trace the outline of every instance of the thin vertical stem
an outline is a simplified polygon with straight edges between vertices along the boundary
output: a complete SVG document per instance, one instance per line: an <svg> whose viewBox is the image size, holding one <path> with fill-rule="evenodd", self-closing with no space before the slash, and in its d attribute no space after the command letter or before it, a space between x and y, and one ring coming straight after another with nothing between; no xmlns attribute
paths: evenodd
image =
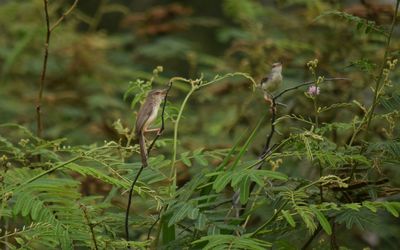
<svg viewBox="0 0 400 250"><path fill-rule="evenodd" d="M388 37L387 39L385 51L380 71L376 84L374 93L374 97L371 109L368 115L366 130L368 130L373 114L378 102L377 100L378 98L379 90L383 77L383 73L387 59L389 53L390 45L391 40L395 24L396 24L396 20L398 12L400 1L400 0L397 0L395 11L393 16L391 25Z"/></svg>
<svg viewBox="0 0 400 250"><path fill-rule="evenodd" d="M375 110L378 103L378 99L380 91L379 91L383 77L383 74L389 53L391 39L393 34L394 27L396 23L400 2L400 0L397 0L395 10L392 21L390 29L386 43L386 47L379 74L378 78L377 78L374 92L374 96L372 105L369 109L367 113L363 118L358 127L355 129L348 145L351 146L353 143L356 137L361 130L366 121L366 131L368 131ZM351 170L350 176L350 180L352 180L358 164L354 164ZM362 148L362 151L366 148Z"/></svg>
<svg viewBox="0 0 400 250"><path fill-rule="evenodd" d="M45 17L46 27L46 35L44 47L44 52L42 68L39 85L39 89L36 104L36 113L37 133L37 137L42 138L43 129L42 112L41 108L42 106L43 92L44 92L47 69L50 41L52 31L64 20L66 16L70 14L77 5L80 0L75 0L74 2L67 11L63 13L61 17L50 27L50 19L48 9L48 0L43 0ZM40 162L40 155L38 155L38 159Z"/></svg>
<svg viewBox="0 0 400 250"><path fill-rule="evenodd" d="M51 33L49 16L48 9L48 0L43 0L45 16L46 26L46 35L44 47L44 55L43 59L42 70L39 85L39 90L37 98L36 110L37 120L37 137L41 138L42 136L43 126L42 122L41 109L43 94L47 69L48 56L48 52L50 41ZM39 155L39 159L40 161L40 157Z"/></svg>
<svg viewBox="0 0 400 250"><path fill-rule="evenodd" d="M178 133L179 123L183 113L183 111L190 97L194 92L197 88L193 84L190 90L183 101L178 114L174 127L174 131L173 148L173 154L171 166L170 176L169 176L171 181L172 180L173 190L175 193L176 185L176 169L175 165L176 161L177 153Z"/></svg>
<svg viewBox="0 0 400 250"><path fill-rule="evenodd" d="M318 81L315 82L317 82L316 89L316 94L313 98L314 109L315 117L315 127L318 128L319 126L319 120L318 103ZM319 178L321 178L323 174L323 168L320 160L318 160L319 174ZM321 183L319 187L320 195L320 199L322 203L323 201L323 187ZM317 145L318 150L319 149L319 145Z"/></svg>
<svg viewBox="0 0 400 250"><path fill-rule="evenodd" d="M331 246L331 250L337 250L339 249L336 238L336 224L334 220L333 220L331 224L332 230L332 232L330 242Z"/></svg>
<svg viewBox="0 0 400 250"><path fill-rule="evenodd" d="M91 236L94 246L95 249L98 250L98 247L94 231L94 227L92 223L90 222L89 217L87 213L87 209L82 203L81 206L83 213L85 219L88 226L90 230Z"/></svg>
<svg viewBox="0 0 400 250"><path fill-rule="evenodd" d="M365 124L366 122L366 131L368 131L375 110L378 103L379 91L383 77L383 73L387 60L389 53L390 46L391 40L393 33L394 27L396 23L396 18L397 18L400 1L400 0L397 0L396 6L388 36L386 41L386 45L384 54L379 73L376 83L374 92L374 96L372 104L367 113L363 118L357 128L355 129L348 145L351 146L353 143L356 137L361 130L362 128ZM351 176L352 179L353 174L353 170Z"/></svg>
<svg viewBox="0 0 400 250"><path fill-rule="evenodd" d="M313 99L314 108L315 120L315 125L317 129L319 126L319 117L317 100L317 96L316 95Z"/></svg>

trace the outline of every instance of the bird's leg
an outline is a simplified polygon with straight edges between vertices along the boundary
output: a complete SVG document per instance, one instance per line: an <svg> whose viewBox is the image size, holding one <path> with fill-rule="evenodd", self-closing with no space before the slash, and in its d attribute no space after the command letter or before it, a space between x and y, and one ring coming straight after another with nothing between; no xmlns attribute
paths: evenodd
<svg viewBox="0 0 400 250"><path fill-rule="evenodd" d="M276 107L275 107L271 98L268 94L264 94L264 98L267 103L269 104L271 113L274 111L276 112Z"/></svg>
<svg viewBox="0 0 400 250"><path fill-rule="evenodd" d="M161 128L155 128L153 129L147 129L144 131L145 133L149 132L153 132L156 131L158 136L159 135L161 134Z"/></svg>
<svg viewBox="0 0 400 250"><path fill-rule="evenodd" d="M271 97L267 94L264 94L264 98L266 102L270 104L271 107L272 105L272 101Z"/></svg>

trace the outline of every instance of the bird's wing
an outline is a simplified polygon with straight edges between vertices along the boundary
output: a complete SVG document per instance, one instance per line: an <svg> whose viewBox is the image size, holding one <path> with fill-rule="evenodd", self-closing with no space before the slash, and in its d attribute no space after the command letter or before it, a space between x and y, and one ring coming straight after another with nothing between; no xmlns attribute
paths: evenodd
<svg viewBox="0 0 400 250"><path fill-rule="evenodd" d="M146 123L152 114L153 110L153 109L152 105L148 105L150 104L146 102L141 106L137 115L136 124L135 128L136 134L138 134L143 130Z"/></svg>
<svg viewBox="0 0 400 250"><path fill-rule="evenodd" d="M267 86L265 85L269 82L267 81L270 81L272 77L271 74L269 74L265 76L261 81L261 86L264 90Z"/></svg>

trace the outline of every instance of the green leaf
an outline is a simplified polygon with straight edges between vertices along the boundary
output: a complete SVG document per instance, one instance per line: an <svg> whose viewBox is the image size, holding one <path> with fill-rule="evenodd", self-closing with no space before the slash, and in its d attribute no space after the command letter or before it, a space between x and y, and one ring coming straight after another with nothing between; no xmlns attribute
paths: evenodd
<svg viewBox="0 0 400 250"><path fill-rule="evenodd" d="M329 222L323 214L323 213L319 211L316 207L312 205L310 208L316 216L318 220L325 232L329 235L333 234L332 233L332 231L331 226Z"/></svg>
<svg viewBox="0 0 400 250"><path fill-rule="evenodd" d="M349 208L353 210L359 211L361 207L361 205L357 203L349 203L347 204L346 204L343 206Z"/></svg>
<svg viewBox="0 0 400 250"><path fill-rule="evenodd" d="M109 176L101 171L102 170L91 167L87 166L82 166L75 163L70 163L65 167L73 171L83 175L85 176L88 175L92 176L104 182L123 188L128 188L130 187L130 183L125 180L116 179L116 178Z"/></svg>
<svg viewBox="0 0 400 250"><path fill-rule="evenodd" d="M241 149L233 164L232 165L232 169L235 169L236 167L239 163L242 157L245 153L246 152L248 147L255 137L263 121L264 121L265 115L259 120L259 121L256 126L253 130L249 137L246 141L244 145Z"/></svg>
<svg viewBox="0 0 400 250"><path fill-rule="evenodd" d="M245 177L244 177L242 182L240 186L240 200L241 204L246 204L249 198L250 187L251 181L249 177L247 176Z"/></svg>
<svg viewBox="0 0 400 250"><path fill-rule="evenodd" d="M26 201L25 199L24 204L22 207L21 214L23 216L27 216L30 212L33 204L35 204L33 201L34 197L30 196L32 197L26 197ZM40 204L36 204L37 205L41 204L39 205L43 206L43 203L40 201L36 201ZM32 192L31 195L33 195Z"/></svg>
<svg viewBox="0 0 400 250"><path fill-rule="evenodd" d="M282 210L282 213L287 222L293 227L297 226L296 225L296 224L293 218L289 212L285 210Z"/></svg>
<svg viewBox="0 0 400 250"><path fill-rule="evenodd" d="M192 219L193 220L197 219L199 215L199 208L195 207L197 208L191 209L188 213L188 218Z"/></svg>
<svg viewBox="0 0 400 250"><path fill-rule="evenodd" d="M192 245L200 244L206 242L208 242L206 246L201 246L201 249L208 250L212 250L219 249L223 250L228 249L241 249L264 250L272 247L271 243L253 238L251 238L249 234L239 236L233 235L218 234L216 235L212 235L204 236L198 240L192 242Z"/></svg>
<svg viewBox="0 0 400 250"><path fill-rule="evenodd" d="M245 173L249 171L242 171L236 172L237 171L233 172L231 178L232 176L231 185L233 188L237 188L237 187L242 181L242 179L249 173Z"/></svg>
<svg viewBox="0 0 400 250"><path fill-rule="evenodd" d="M184 164L189 167L192 165L190 159L188 158L189 152L185 152L181 154L181 159Z"/></svg>
<svg viewBox="0 0 400 250"><path fill-rule="evenodd" d="M165 215L165 216L162 220L162 226L161 224L162 232L162 240L163 244L167 244L175 240L175 227L174 225L170 226L165 222L169 221L172 215Z"/></svg>
<svg viewBox="0 0 400 250"><path fill-rule="evenodd" d="M376 206L373 202L365 201L362 203L363 206L367 208L371 211L375 213L377 212L377 208Z"/></svg>
<svg viewBox="0 0 400 250"><path fill-rule="evenodd" d="M390 203L392 202L383 202L382 204L386 209L389 212L395 217L399 217L399 214L395 207Z"/></svg>
<svg viewBox="0 0 400 250"><path fill-rule="evenodd" d="M216 178L216 179L213 185L214 190L217 192L221 192L229 182L230 182L232 173L230 172L226 172L221 174Z"/></svg>
<svg viewBox="0 0 400 250"><path fill-rule="evenodd" d="M202 155L194 155L194 159L201 165L204 166L208 166L208 162L204 156Z"/></svg>
<svg viewBox="0 0 400 250"><path fill-rule="evenodd" d="M217 167L217 171L221 171L227 165L231 159L231 158L235 152L236 152L239 145L241 141L246 135L246 133L243 133L240 137L235 143L232 148L231 148L226 156L219 166Z"/></svg>
<svg viewBox="0 0 400 250"><path fill-rule="evenodd" d="M209 182L211 183L215 183L215 179L218 177L212 174L217 173L216 175L219 175L219 172L225 172L224 170L225 166L229 163L234 154L237 150L236 150L240 143L242 139L247 134L243 133L240 137L235 143L228 153L225 157L223 161L219 164L215 171L216 172L211 173L211 175L206 175L207 177L212 176ZM203 187L200 193L202 195L206 195L210 194L211 190L212 190L213 186L207 185ZM201 203L208 202L215 199L216 198L210 198L208 201L204 200L199 203Z"/></svg>
<svg viewBox="0 0 400 250"><path fill-rule="evenodd" d="M264 182L262 178L258 175L253 172L251 172L249 176L253 182L254 181L258 186L262 187L264 186Z"/></svg>
<svg viewBox="0 0 400 250"><path fill-rule="evenodd" d="M17 200L14 206L13 210L13 214L15 215L19 214L22 210L22 208L25 203L26 199L30 198L29 197L29 193L25 192L23 192Z"/></svg>
<svg viewBox="0 0 400 250"><path fill-rule="evenodd" d="M214 226L210 226L207 232L207 235L216 235L220 234L220 230L221 231L217 226L213 225Z"/></svg>
<svg viewBox="0 0 400 250"><path fill-rule="evenodd" d="M31 213L32 220L34 220L35 221L38 217L41 209L43 205L39 204L40 203L35 203L32 208Z"/></svg>
<svg viewBox="0 0 400 250"><path fill-rule="evenodd" d="M282 180L286 180L288 179L287 175L284 174L279 172L267 170L254 170L256 174L262 177L268 177L274 179Z"/></svg>
<svg viewBox="0 0 400 250"><path fill-rule="evenodd" d="M175 211L172 216L168 223L168 227L169 227L179 222L185 218L191 209L193 209L192 205L189 203L181 203L177 204L182 206L179 208L175 207Z"/></svg>
<svg viewBox="0 0 400 250"><path fill-rule="evenodd" d="M201 213L200 213L198 217L196 222L195 223L195 228L199 230L204 230L206 225L207 219L205 215Z"/></svg>
<svg viewBox="0 0 400 250"><path fill-rule="evenodd" d="M15 237L14 239L15 239L17 243L21 245L21 246L24 245L24 240L23 239L19 237Z"/></svg>

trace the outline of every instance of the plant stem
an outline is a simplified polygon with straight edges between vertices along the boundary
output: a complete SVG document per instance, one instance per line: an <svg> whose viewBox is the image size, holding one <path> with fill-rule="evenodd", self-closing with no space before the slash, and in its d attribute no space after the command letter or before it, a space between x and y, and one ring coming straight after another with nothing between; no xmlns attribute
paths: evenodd
<svg viewBox="0 0 400 250"><path fill-rule="evenodd" d="M397 18L400 1L400 0L397 0L396 6L391 25L387 40L386 39L386 44L385 51L380 69L378 77L376 81L373 100L372 104L367 113L366 116L364 116L359 125L354 131L352 136L348 145L350 146L354 143L355 138L361 130L362 128L365 124L366 122L366 131L368 131L375 110L378 103L379 91L378 91L381 86L381 84L383 77L383 73L387 59L389 54L390 44L395 24L396 24L396 18Z"/></svg>
<svg viewBox="0 0 400 250"><path fill-rule="evenodd" d="M389 53L390 44L393 33L394 27L396 23L396 20L398 13L400 2L400 0L397 0L395 10L392 21L390 29L386 43L386 47L378 78L377 78L375 87L374 94L373 102L366 115L364 116L359 125L354 131L352 136L348 145L351 147L356 137L361 130L366 121L366 131L368 131L375 110L378 103L378 99L380 91L379 91L383 77L383 74ZM358 164L354 164L351 171L350 176L350 180L352 180ZM362 147L361 152L365 149Z"/></svg>
<svg viewBox="0 0 400 250"><path fill-rule="evenodd" d="M59 19L51 26L50 31L53 31L65 18L67 16L75 9L79 1L80 0L75 0L74 2L67 11L65 11Z"/></svg>
<svg viewBox="0 0 400 250"><path fill-rule="evenodd" d="M295 86L290 88L288 88L282 91L275 96L274 97L275 101L276 100L281 96L290 91L295 90L304 86L307 86L312 84L316 82L317 81L313 80ZM351 79L347 78L338 77L336 78L325 78L324 81L332 81L343 80L348 81Z"/></svg>
<svg viewBox="0 0 400 250"><path fill-rule="evenodd" d="M378 96L379 92L378 90L380 87L382 81L383 75L383 73L387 59L389 53L390 45L391 40L395 24L396 24L396 20L398 12L400 1L400 0L397 0L396 6L391 25L389 35L387 39L385 51L380 71L379 76L376 82L374 96L373 102L369 114L367 121L367 125L366 129L368 130L374 112L378 102Z"/></svg>
<svg viewBox="0 0 400 250"><path fill-rule="evenodd" d="M94 231L93 227L94 228L93 224L90 222L86 207L82 204L81 206L84 216L85 219L90 230L91 234L91 236L94 246L95 249L98 250L97 242L96 239Z"/></svg>
<svg viewBox="0 0 400 250"><path fill-rule="evenodd" d="M205 83L201 85L201 87L205 87L206 86L222 80L227 78L237 76L241 76L249 80L250 80L253 85L253 86L257 86L257 84L253 78L247 74L242 72L236 72L234 73L228 73L220 77L215 78L215 79Z"/></svg>
<svg viewBox="0 0 400 250"><path fill-rule="evenodd" d="M320 224L311 236L303 246L301 249L301 250L305 250L309 247L312 242L317 236L322 229L322 227Z"/></svg>
<svg viewBox="0 0 400 250"><path fill-rule="evenodd" d="M37 137L42 139L43 127L43 123L41 114L42 114L41 109L44 89L47 70L48 59L50 42L51 34L54 29L64 20L66 16L70 14L77 5L79 0L75 0L74 2L68 10L62 14L62 16L50 27L50 19L48 9L48 0L43 0L45 17L46 27L46 35L44 47L44 52L42 68L40 80L39 85L39 89L37 98L36 109ZM40 155L38 155L38 159L40 162Z"/></svg>
<svg viewBox="0 0 400 250"><path fill-rule="evenodd" d="M129 191L128 202L125 215L125 233L126 241L129 241L129 215L132 198L134 188L137 181L140 175L144 168L144 166L141 166L141 167L135 177L135 178L132 183ZM128 244L128 249L130 249L130 247Z"/></svg>
<svg viewBox="0 0 400 250"><path fill-rule="evenodd" d="M47 69L48 56L48 52L50 41L51 33L49 16L48 9L48 0L43 0L45 17L46 25L46 35L44 47L44 52L42 68L39 86L39 90L37 98L36 110L37 122L37 137L42 138L42 133L43 127L41 114L41 110L42 100L44 88ZM38 157L39 161L40 159L40 154Z"/></svg>
<svg viewBox="0 0 400 250"><path fill-rule="evenodd" d="M317 130L319 126L319 120L318 103L318 94L316 94L313 98L314 111L315 115L315 126ZM319 178L321 178L323 174L323 170L322 165L320 160L318 160L319 174ZM323 201L323 189L322 182L319 187L320 193L320 198L321 204ZM317 146L317 150L319 150L319 143ZM318 83L316 87L317 88L318 88ZM316 90L316 91L317 92L319 90Z"/></svg>
<svg viewBox="0 0 400 250"><path fill-rule="evenodd" d="M176 189L176 168L175 166L177 154L178 133L179 124L183 113L183 111L190 97L194 92L197 88L196 86L192 85L191 89L190 89L181 105L177 118L175 122L174 129L173 150L173 155L172 159L170 175L169 176L170 180L172 180L172 187L171 191L174 193Z"/></svg>
<svg viewBox="0 0 400 250"><path fill-rule="evenodd" d="M337 250L339 249L336 238L336 224L334 220L333 220L331 224L332 230L331 241L330 239L331 249L333 250Z"/></svg>
<svg viewBox="0 0 400 250"><path fill-rule="evenodd" d="M315 119L315 125L317 129L319 126L319 116L317 104L317 96L313 98L314 109Z"/></svg>
<svg viewBox="0 0 400 250"><path fill-rule="evenodd" d="M259 227L252 233L251 232L250 237L254 237L256 235L264 228L272 222L279 214L287 204L289 201L290 200L286 200L279 208L279 209L275 211L274 215L269 218L266 222Z"/></svg>

